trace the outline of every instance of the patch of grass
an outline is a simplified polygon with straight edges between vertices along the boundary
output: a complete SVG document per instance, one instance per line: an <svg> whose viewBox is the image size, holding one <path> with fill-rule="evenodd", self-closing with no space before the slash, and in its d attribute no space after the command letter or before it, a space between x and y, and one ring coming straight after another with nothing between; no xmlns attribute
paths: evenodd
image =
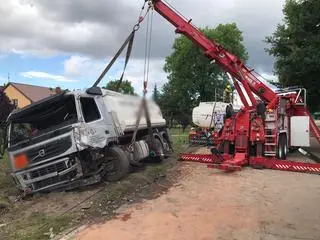
<svg viewBox="0 0 320 240"><path fill-rule="evenodd" d="M160 177L164 176L169 166L168 162L160 165L151 165L146 167L143 171L139 171L131 174L125 179L116 183L112 183L107 185L105 192L102 198L99 202L99 207L103 207L112 202L115 203L115 202L119 203L122 199L140 187L150 184L158 180ZM93 211L96 210L94 206Z"/></svg>
<svg viewBox="0 0 320 240"><path fill-rule="evenodd" d="M11 203L9 199L7 198L9 197L4 196L0 196L0 214L7 211L11 205Z"/></svg>
<svg viewBox="0 0 320 240"><path fill-rule="evenodd" d="M17 189L13 180L12 176L10 175L11 171L11 168L9 160L9 157L6 153L1 160L0 158L0 198L6 196L13 196L17 195Z"/></svg>
<svg viewBox="0 0 320 240"><path fill-rule="evenodd" d="M115 212L117 208L123 204L128 202L132 202L142 198L149 198L154 196L152 184L156 183L156 184L161 182L165 184L167 172L174 164L172 160L168 160L163 162L162 164L155 164L147 165L143 170L132 173L125 179L116 183L112 183L108 184L104 190L104 194L96 201L94 202L92 207L89 210L89 215L94 216L108 215L111 216Z"/></svg>
<svg viewBox="0 0 320 240"><path fill-rule="evenodd" d="M174 151L175 155L180 153L182 151L187 147L189 143L189 138L188 140L189 133L187 129L184 133L181 128L173 128L169 130L172 136L173 146Z"/></svg>
<svg viewBox="0 0 320 240"><path fill-rule="evenodd" d="M104 201L108 203L108 202L112 202L122 198L128 191L130 187L132 187L129 181L127 180L124 181L112 184L106 188L106 191L104 197Z"/></svg>
<svg viewBox="0 0 320 240"><path fill-rule="evenodd" d="M168 164L162 164L160 165L150 166L145 170L144 174L147 178L148 179L155 179L153 178L157 177L162 174L165 173L168 168Z"/></svg>
<svg viewBox="0 0 320 240"><path fill-rule="evenodd" d="M10 174L11 170L10 165L9 158L7 154L5 154L1 160L0 158L0 192L6 192L11 189L16 187L15 186L15 185L12 178Z"/></svg>
<svg viewBox="0 0 320 240"><path fill-rule="evenodd" d="M71 214L61 216L51 217L47 216L45 213L41 213L35 212L30 215L27 219L22 220L15 225L15 229L10 232L14 233L10 236L10 239L23 240L37 240L50 239L50 235L55 236L61 232L65 230L71 225L73 217Z"/></svg>
<svg viewBox="0 0 320 240"><path fill-rule="evenodd" d="M178 135L188 135L189 131L188 127L184 132L183 132L182 128L171 128L170 131L171 135L175 136Z"/></svg>

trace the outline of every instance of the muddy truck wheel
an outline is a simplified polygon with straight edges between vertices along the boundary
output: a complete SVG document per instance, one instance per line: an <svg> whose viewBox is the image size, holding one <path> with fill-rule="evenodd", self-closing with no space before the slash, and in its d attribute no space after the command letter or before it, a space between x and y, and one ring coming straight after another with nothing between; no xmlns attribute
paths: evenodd
<svg viewBox="0 0 320 240"><path fill-rule="evenodd" d="M105 180L112 182L118 181L126 177L129 172L129 166L130 166L128 157L125 153L121 148L117 146L114 146L106 150L105 161L106 165L106 169Z"/></svg>
<svg viewBox="0 0 320 240"><path fill-rule="evenodd" d="M164 137L162 143L164 152L164 157L167 158L169 157L171 152L170 145L167 139L165 138Z"/></svg>
<svg viewBox="0 0 320 240"><path fill-rule="evenodd" d="M156 156L154 158L154 162L159 163L160 163L164 160L165 156L165 150L161 142L158 138L155 138L154 141L155 141L155 145L156 149L155 148L156 154Z"/></svg>

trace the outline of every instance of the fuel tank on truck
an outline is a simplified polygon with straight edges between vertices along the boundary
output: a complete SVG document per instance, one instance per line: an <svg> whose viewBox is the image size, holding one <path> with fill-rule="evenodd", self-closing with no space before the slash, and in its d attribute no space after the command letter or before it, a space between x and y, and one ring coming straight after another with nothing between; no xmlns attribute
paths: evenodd
<svg viewBox="0 0 320 240"><path fill-rule="evenodd" d="M108 111L112 116L113 119L123 133L124 132L131 131L135 129L137 119L140 105L141 105L142 97L122 94L113 91L103 90L103 99ZM160 108L155 102L151 100L147 100L147 104L151 122L152 127L165 126L166 122L162 115ZM147 128L146 118L143 111L139 126L139 129L143 128Z"/></svg>
<svg viewBox="0 0 320 240"><path fill-rule="evenodd" d="M199 127L204 128L214 127L220 129L223 125L223 120L226 113L226 108L229 104L228 103L220 102L200 102L199 106L194 108L192 114L192 122ZM233 105L234 110L237 111L239 110L241 106L235 105Z"/></svg>
<svg viewBox="0 0 320 240"><path fill-rule="evenodd" d="M199 106L194 108L192 114L192 122L199 127L204 128L215 127L216 125L223 124L223 118L225 114L226 108L228 104L227 103L219 102L200 102Z"/></svg>

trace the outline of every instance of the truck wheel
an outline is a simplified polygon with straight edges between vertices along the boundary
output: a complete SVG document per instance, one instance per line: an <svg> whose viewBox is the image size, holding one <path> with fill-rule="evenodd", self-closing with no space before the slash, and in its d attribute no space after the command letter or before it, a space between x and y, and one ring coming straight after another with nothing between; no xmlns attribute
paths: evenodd
<svg viewBox="0 0 320 240"><path fill-rule="evenodd" d="M163 146L161 142L158 138L155 138L154 141L155 141L155 145L156 149L155 148L156 154L156 156L154 158L155 162L160 163L162 162L165 157L164 151L165 153Z"/></svg>
<svg viewBox="0 0 320 240"><path fill-rule="evenodd" d="M120 147L114 146L106 150L106 154L105 159L107 160L106 167L107 169L105 177L106 180L112 182L118 181L125 177L129 172L129 161L127 156L124 151Z"/></svg>
<svg viewBox="0 0 320 240"><path fill-rule="evenodd" d="M129 157L129 162L131 166L135 167L139 167L143 166L143 161L136 161L133 159L134 157L133 155L131 159Z"/></svg>
<svg viewBox="0 0 320 240"><path fill-rule="evenodd" d="M287 149L286 135L282 134L279 135L278 150L278 154L277 154L279 159L284 160L286 159L286 155L288 150Z"/></svg>
<svg viewBox="0 0 320 240"><path fill-rule="evenodd" d="M161 142L163 142L163 146L165 158L169 157L169 155L171 148L170 150L170 145L167 139L163 137L163 141Z"/></svg>

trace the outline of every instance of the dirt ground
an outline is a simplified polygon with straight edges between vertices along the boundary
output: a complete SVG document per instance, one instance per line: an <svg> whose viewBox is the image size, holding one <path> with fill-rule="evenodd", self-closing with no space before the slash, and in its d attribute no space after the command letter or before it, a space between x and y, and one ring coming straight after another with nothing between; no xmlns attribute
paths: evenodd
<svg viewBox="0 0 320 240"><path fill-rule="evenodd" d="M268 170L255 170L247 167L240 172L226 174L217 170L209 169L203 164L181 162L179 167L183 173L177 184L165 194L154 200L149 200L133 205L124 207L119 210L120 215L114 219L103 223L89 226L79 231L72 239L87 240L95 239L130 240L156 240L160 239L201 240L217 239L221 240L238 239L284 240L288 239L315 240L320 239L320 211L319 207L320 199L320 176L316 175Z"/></svg>

